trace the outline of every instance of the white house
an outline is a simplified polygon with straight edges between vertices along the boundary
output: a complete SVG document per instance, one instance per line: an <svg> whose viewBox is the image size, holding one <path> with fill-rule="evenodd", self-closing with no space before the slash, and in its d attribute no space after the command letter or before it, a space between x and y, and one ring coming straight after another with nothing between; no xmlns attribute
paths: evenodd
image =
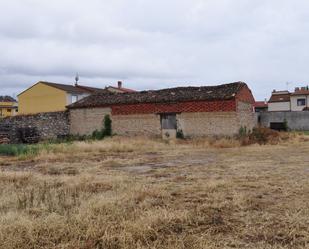
<svg viewBox="0 0 309 249"><path fill-rule="evenodd" d="M282 111L291 111L291 106L290 97L291 93L288 91L278 91L274 90L270 99L268 102L268 110L269 112Z"/></svg>
<svg viewBox="0 0 309 249"><path fill-rule="evenodd" d="M290 97L291 103L291 110L294 111L301 111L309 109L309 88L307 87L303 87L299 88L296 88L294 93L292 93Z"/></svg>
<svg viewBox="0 0 309 249"><path fill-rule="evenodd" d="M306 87L300 87L302 88L297 87L293 93L291 93L288 91L278 91L274 90L270 99L268 103L268 111L270 112L283 111L300 111L309 110L309 88L308 86Z"/></svg>

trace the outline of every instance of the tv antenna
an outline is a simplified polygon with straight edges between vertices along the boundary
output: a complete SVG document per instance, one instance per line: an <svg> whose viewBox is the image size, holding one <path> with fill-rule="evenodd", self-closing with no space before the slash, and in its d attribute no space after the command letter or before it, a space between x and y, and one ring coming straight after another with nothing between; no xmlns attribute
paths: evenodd
<svg viewBox="0 0 309 249"><path fill-rule="evenodd" d="M76 72L75 81L75 85L78 85L79 78L79 74L77 73Z"/></svg>
<svg viewBox="0 0 309 249"><path fill-rule="evenodd" d="M291 85L291 82L286 82L287 89L289 92L289 85Z"/></svg>

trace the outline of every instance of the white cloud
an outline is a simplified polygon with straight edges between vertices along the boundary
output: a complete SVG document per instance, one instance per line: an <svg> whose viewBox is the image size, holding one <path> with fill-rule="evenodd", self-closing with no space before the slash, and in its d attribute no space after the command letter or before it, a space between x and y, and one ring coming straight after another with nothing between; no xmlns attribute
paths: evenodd
<svg viewBox="0 0 309 249"><path fill-rule="evenodd" d="M127 87L142 89L157 88L182 85L216 84L241 80L247 82L259 100L268 96L273 88L285 88L285 82L290 81L297 85L306 84L308 77L306 66L309 56L307 47L309 22L309 2L305 0L189 0L115 0L111 1L99 0L80 1L66 0L12 0L8 1L0 0L0 94L19 92L39 80L73 82L75 71L79 72L83 81L89 84L100 86L123 79Z"/></svg>

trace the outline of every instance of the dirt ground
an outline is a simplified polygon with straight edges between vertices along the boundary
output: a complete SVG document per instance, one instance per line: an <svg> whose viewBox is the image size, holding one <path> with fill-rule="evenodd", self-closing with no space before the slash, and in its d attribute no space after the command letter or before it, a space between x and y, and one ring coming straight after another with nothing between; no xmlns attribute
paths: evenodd
<svg viewBox="0 0 309 249"><path fill-rule="evenodd" d="M42 153L34 158L21 159L10 157L0 157L0 248L159 248L294 248L309 248L309 139L287 142L277 145L253 145L245 147L215 148L203 141L167 142L152 140L114 138L91 144L81 143L60 147L51 152Z"/></svg>

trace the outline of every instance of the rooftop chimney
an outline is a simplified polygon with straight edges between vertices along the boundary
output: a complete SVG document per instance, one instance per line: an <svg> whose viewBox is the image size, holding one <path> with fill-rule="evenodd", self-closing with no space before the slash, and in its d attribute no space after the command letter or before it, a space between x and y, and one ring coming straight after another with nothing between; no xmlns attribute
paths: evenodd
<svg viewBox="0 0 309 249"><path fill-rule="evenodd" d="M300 90L299 87L296 87L295 89L295 93L296 92Z"/></svg>
<svg viewBox="0 0 309 249"><path fill-rule="evenodd" d="M118 88L122 88L122 81L118 81Z"/></svg>

